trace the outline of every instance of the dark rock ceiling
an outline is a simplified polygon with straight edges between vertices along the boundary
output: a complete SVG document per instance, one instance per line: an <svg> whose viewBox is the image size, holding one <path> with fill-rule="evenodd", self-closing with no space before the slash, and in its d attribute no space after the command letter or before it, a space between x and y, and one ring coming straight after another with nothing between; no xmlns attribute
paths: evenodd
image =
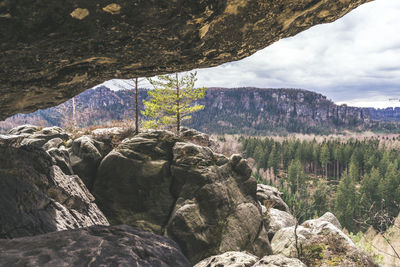
<svg viewBox="0 0 400 267"><path fill-rule="evenodd" d="M22 112L31 112L37 109L56 105L97 84L113 78L126 78L150 76L157 74L188 70L203 67L209 67L244 58L282 38L292 36L315 25L334 21L360 5L372 0L187 0L117 0L113 1L97 0L0 0L0 119Z"/></svg>

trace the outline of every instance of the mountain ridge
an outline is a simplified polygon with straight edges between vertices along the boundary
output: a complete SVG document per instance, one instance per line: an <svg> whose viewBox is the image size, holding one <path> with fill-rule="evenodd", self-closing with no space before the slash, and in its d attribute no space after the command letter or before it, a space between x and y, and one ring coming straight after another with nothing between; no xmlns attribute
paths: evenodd
<svg viewBox="0 0 400 267"><path fill-rule="evenodd" d="M389 125L391 128L398 129L397 125L392 121L400 121L400 108L382 110L378 109L353 107L345 105L337 105L322 94L303 89L242 87L236 88L209 87L207 91L205 98L196 102L205 105L205 109L194 114L191 120L183 123L187 126L209 133L237 133L256 134L293 132L312 133L325 133L348 129L354 129L358 130L378 128ZM114 91L105 86L101 86L87 90L75 97L78 126L85 127L117 120L134 119L134 93L130 90L124 90ZM0 123L0 129L6 130L21 124L38 124L44 126L67 126L72 124L72 99L58 106L42 110L29 114L18 114ZM147 99L147 89L139 89L140 109L144 108L141 100Z"/></svg>

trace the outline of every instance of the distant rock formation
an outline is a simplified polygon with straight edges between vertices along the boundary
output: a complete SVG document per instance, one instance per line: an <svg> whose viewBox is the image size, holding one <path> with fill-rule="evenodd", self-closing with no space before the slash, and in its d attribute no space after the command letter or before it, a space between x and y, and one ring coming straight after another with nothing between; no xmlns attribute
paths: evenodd
<svg viewBox="0 0 400 267"><path fill-rule="evenodd" d="M184 122L186 126L210 133L239 133L258 134L294 132L311 133L328 133L345 129L379 129L381 123L395 122L400 119L399 110L395 109L378 110L367 108L350 107L345 105L338 106L321 94L299 89L222 88L208 88L205 98L197 102L206 106L204 110L194 113L191 120ZM131 120L135 117L134 110L135 97L133 92L128 90L114 91L102 86L95 89L87 90L75 98L78 124L83 127L119 120ZM19 114L0 123L0 129L8 129L20 124L43 124L43 126L72 126L72 100L59 106L25 115ZM139 90L139 100L147 99L147 90ZM144 109L141 100L139 109ZM396 128L400 129L400 122Z"/></svg>

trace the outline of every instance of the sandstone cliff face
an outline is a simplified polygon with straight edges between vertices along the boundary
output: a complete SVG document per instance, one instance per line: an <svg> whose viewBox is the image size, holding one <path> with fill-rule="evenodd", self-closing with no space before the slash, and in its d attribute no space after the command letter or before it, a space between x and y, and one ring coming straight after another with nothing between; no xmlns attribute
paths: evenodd
<svg viewBox="0 0 400 267"><path fill-rule="evenodd" d="M225 0L177 1L135 1L121 0L117 2L86 0L75 1L67 0L61 3L53 1L13 1L1 0L0 5L0 51L2 58L0 65L0 120L19 112L28 112L62 103L85 89L112 78L127 78L172 72L212 66L244 58L282 38L292 36L314 25L334 21L358 6L371 0L331 1L298 0L252 1Z"/></svg>
<svg viewBox="0 0 400 267"><path fill-rule="evenodd" d="M331 131L337 128L347 128L359 126L365 126L369 121L369 112L365 109L353 107L349 107L344 105L338 106L324 96L320 94L304 90L294 89L276 89L242 88L227 89L221 88L209 88L205 98L198 102L205 105L205 109L193 115L191 126L205 132L240 132L257 133L269 131L284 130L291 132L317 132L323 130Z"/></svg>

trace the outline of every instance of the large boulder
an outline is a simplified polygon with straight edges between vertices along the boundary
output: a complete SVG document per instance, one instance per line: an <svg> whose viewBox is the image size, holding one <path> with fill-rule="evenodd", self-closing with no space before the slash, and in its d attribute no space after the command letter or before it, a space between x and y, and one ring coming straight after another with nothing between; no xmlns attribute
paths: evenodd
<svg viewBox="0 0 400 267"><path fill-rule="evenodd" d="M51 156L41 148L31 145L25 145L18 147L0 143L0 238L11 238L34 235L56 231L90 226L98 224L109 225L107 220L94 202L94 198L84 185L78 176L65 174L55 163Z"/></svg>
<svg viewBox="0 0 400 267"><path fill-rule="evenodd" d="M121 144L107 155L101 162L94 185L93 191L102 210L114 225L124 223L157 233L162 234L174 204L176 200L170 192L172 184L172 177L170 173L170 166L172 158L172 148L177 139L175 135L166 131L153 131L137 135L132 138L125 139Z"/></svg>
<svg viewBox="0 0 400 267"><path fill-rule="evenodd" d="M332 221L336 224L337 219L334 219L332 214L327 214L318 219L309 220L300 225L296 229L295 226L284 228L275 233L271 243L274 254L281 254L288 257L299 257L303 262L309 266L330 266L334 264L337 266L375 266L373 260L356 246L351 239L347 236L337 227L329 221ZM298 255L297 249L303 252ZM296 249L296 235L298 244Z"/></svg>
<svg viewBox="0 0 400 267"><path fill-rule="evenodd" d="M72 141L72 144L69 150L70 159L72 168L75 174L79 175L82 180L89 189L90 190L92 189L93 183L96 176L97 170L102 159L111 149L108 145L102 142L96 140L89 136L82 136Z"/></svg>
<svg viewBox="0 0 400 267"><path fill-rule="evenodd" d="M253 255L246 252L233 251L229 251L222 254L209 257L196 264L194 267L278 267L282 266L299 267L307 267L300 260L293 258L288 258L282 255L275 255L265 256L261 259L258 257Z"/></svg>
<svg viewBox="0 0 400 267"><path fill-rule="evenodd" d="M175 242L165 237L142 231L125 225L111 227L99 226L95 226L88 228L51 233L30 237L18 238L11 240L0 240L0 249L1 253L0 262L1 266L105 266L119 266L123 267L134 266L166 266L187 267L191 266Z"/></svg>
<svg viewBox="0 0 400 267"><path fill-rule="evenodd" d="M280 210L290 213L290 210L288 206L282 199L282 193L276 188L272 186L261 184L257 184L257 198L261 203L262 204Z"/></svg>
<svg viewBox="0 0 400 267"><path fill-rule="evenodd" d="M167 131L150 131L125 140L102 160L94 185L93 190L100 206L112 223L125 223L168 236L177 242L191 262L195 263L209 256L232 250L237 251L246 250L258 256L270 254L271 250L261 211L261 207L256 199L256 180L250 177L251 171L244 159L236 154L229 159L222 155L213 153L211 149L190 143L179 142L178 137Z"/></svg>
<svg viewBox="0 0 400 267"><path fill-rule="evenodd" d="M279 267L283 266L298 267L305 267L307 266L298 259L294 258L288 258L282 255L269 255L271 256L266 256L264 257L253 265L252 267Z"/></svg>
<svg viewBox="0 0 400 267"><path fill-rule="evenodd" d="M264 221L266 222L269 239L272 240L272 239L276 232L283 228L294 226L295 226L296 222L296 220L291 214L277 209L271 208L267 210L265 215L264 216Z"/></svg>
<svg viewBox="0 0 400 267"><path fill-rule="evenodd" d="M246 252L234 251L229 251L219 255L211 256L194 265L194 267L217 267L221 266L232 267L252 267L259 259L258 257Z"/></svg>

